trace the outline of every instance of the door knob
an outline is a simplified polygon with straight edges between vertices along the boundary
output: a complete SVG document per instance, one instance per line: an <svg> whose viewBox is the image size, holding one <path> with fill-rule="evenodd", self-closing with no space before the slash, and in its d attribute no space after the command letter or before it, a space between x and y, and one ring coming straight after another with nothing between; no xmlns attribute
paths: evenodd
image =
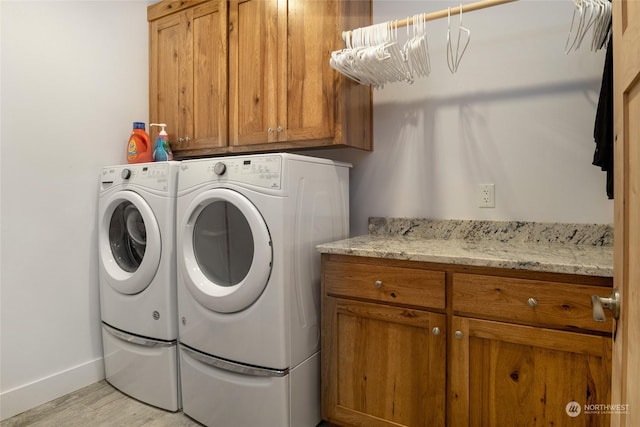
<svg viewBox="0 0 640 427"><path fill-rule="evenodd" d="M604 312L604 309L608 309L612 312L614 319L618 320L620 313L620 294L618 290L614 289L609 297L601 297L597 295L592 295L592 302L593 316L594 320L600 322L604 322L606 319Z"/></svg>

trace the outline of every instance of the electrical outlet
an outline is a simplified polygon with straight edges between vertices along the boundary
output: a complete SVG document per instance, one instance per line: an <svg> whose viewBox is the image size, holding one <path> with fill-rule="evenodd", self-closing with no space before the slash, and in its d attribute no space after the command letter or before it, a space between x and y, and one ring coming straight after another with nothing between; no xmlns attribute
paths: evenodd
<svg viewBox="0 0 640 427"><path fill-rule="evenodd" d="M479 184L478 189L479 202L478 206L481 208L495 208L495 184Z"/></svg>

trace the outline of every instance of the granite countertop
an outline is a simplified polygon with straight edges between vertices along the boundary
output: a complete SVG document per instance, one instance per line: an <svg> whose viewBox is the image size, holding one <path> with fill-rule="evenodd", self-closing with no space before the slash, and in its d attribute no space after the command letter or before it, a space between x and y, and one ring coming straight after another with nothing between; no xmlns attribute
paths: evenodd
<svg viewBox="0 0 640 427"><path fill-rule="evenodd" d="M351 238L317 246L321 253L349 255L463 265L503 268L609 277L613 277L613 229L611 225L591 224L572 224L496 221L435 220L394 218L369 218L369 235Z"/></svg>

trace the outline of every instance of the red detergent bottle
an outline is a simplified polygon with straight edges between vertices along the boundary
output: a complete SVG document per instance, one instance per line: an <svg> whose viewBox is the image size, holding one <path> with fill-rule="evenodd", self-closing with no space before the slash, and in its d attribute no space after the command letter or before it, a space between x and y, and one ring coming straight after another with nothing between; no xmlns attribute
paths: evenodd
<svg viewBox="0 0 640 427"><path fill-rule="evenodd" d="M133 122L133 130L129 139L127 147L127 161L129 164L136 163L153 162L153 155L150 138L145 129L145 124L142 122Z"/></svg>

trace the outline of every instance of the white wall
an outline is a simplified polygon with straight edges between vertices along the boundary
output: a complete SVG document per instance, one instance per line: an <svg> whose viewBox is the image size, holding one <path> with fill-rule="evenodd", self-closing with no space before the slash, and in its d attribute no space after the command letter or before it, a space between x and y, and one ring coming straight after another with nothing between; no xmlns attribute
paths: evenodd
<svg viewBox="0 0 640 427"><path fill-rule="evenodd" d="M613 223L613 203L607 199L605 190L606 174L591 164L594 150L593 129L604 60L604 49L594 54L586 47L565 56L564 49L572 18L573 4L570 0L523 0L463 15L463 25L472 31L470 44L455 76L450 73L446 60L447 18L427 23L432 69L431 75L412 84L394 83L374 92L374 153L364 153L348 150L318 151L314 154L352 162L355 166L351 174L351 235L365 234L368 216L422 217L427 218L516 220L591 223ZM374 23L403 18L417 13L436 11L458 4L441 1L406 1L374 0ZM478 208L478 185L482 183L495 183L496 208ZM452 17L452 37L457 37L458 15ZM399 29L402 38L407 30Z"/></svg>
<svg viewBox="0 0 640 427"><path fill-rule="evenodd" d="M4 418L100 379L102 371L97 274L96 217L98 170L105 165L125 162L124 148L132 120L148 121L146 2L142 1L1 1L1 217L2 221L0 307L0 417ZM410 85L395 83L374 92L374 153L347 150L326 150L313 153L355 163L351 175L351 231L354 235L366 233L367 216L496 219L612 223L612 203L605 198L605 174L590 164L594 147L592 133L604 53L594 54L585 49L565 56L563 50L573 11L571 0L522 1L464 15L464 23L472 32L471 43L456 75L449 74L445 58L446 19L428 23L433 74ZM456 5L444 2L374 0L375 23ZM476 193L479 182L496 184L496 209L478 209Z"/></svg>
<svg viewBox="0 0 640 427"><path fill-rule="evenodd" d="M101 166L126 162L125 149L132 121L148 121L148 71L146 3L141 1L1 1L2 74L1 79L1 176L2 206L0 324L0 417L4 418L104 378L99 318L96 229L98 176Z"/></svg>

